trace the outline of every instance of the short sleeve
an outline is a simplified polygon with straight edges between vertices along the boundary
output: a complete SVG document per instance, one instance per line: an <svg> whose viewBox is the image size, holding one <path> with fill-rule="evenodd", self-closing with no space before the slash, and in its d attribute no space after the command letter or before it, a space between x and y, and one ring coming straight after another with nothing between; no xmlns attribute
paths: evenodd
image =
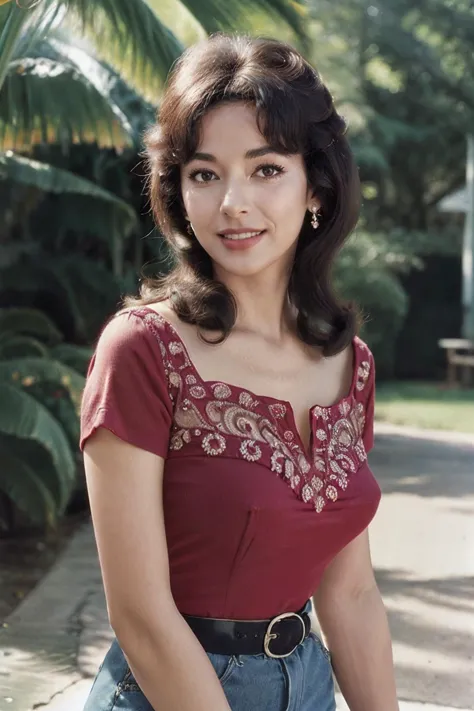
<svg viewBox="0 0 474 711"><path fill-rule="evenodd" d="M104 427L124 441L163 457L167 455L173 412L172 402L168 390L166 377L158 340L140 317L130 311L117 314L107 323L100 336L89 366L81 407L81 425L80 448L83 449L86 441L99 427Z"/></svg>
<svg viewBox="0 0 474 711"><path fill-rule="evenodd" d="M365 407L365 421L363 435L363 440L366 453L370 452L374 445L374 421L375 399L375 362L372 354L369 350L369 372L366 386Z"/></svg>

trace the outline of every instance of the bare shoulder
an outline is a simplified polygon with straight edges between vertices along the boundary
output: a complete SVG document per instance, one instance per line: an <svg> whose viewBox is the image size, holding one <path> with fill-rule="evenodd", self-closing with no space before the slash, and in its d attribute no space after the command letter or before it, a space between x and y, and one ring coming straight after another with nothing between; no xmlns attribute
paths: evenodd
<svg viewBox="0 0 474 711"><path fill-rule="evenodd" d="M332 371L335 382L339 383L339 389L338 393L340 397L344 396L350 391L354 376L354 369L357 368L357 355L355 342L353 340L351 343L333 358Z"/></svg>
<svg viewBox="0 0 474 711"><path fill-rule="evenodd" d="M164 320L172 326L174 330L185 345L188 352L193 358L201 353L205 353L207 358L212 351L209 346L199 336L197 327L193 324L187 323L181 320L173 308L169 299L149 304L147 308L151 309L161 316Z"/></svg>
<svg viewBox="0 0 474 711"><path fill-rule="evenodd" d="M358 360L358 346L354 338L344 349L335 355L324 359L329 364L334 376L345 380L349 377Z"/></svg>
<svg viewBox="0 0 474 711"><path fill-rule="evenodd" d="M173 326L178 333L185 335L189 333L196 333L196 329L195 327L180 320L180 319L172 307L169 299L152 303L146 306L151 309L161 316L165 320Z"/></svg>
<svg viewBox="0 0 474 711"><path fill-rule="evenodd" d="M174 311L171 306L169 298L165 300L154 302L146 305L148 306L146 307L153 310L167 320L171 322L179 322L179 319Z"/></svg>

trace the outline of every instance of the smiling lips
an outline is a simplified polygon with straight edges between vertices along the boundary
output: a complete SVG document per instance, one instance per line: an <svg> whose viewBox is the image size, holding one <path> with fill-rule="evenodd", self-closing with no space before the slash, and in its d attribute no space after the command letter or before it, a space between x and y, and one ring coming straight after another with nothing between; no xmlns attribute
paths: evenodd
<svg viewBox="0 0 474 711"><path fill-rule="evenodd" d="M241 228L239 229L228 229L218 234L223 240L225 246L231 249L244 249L249 248L258 242L265 232L265 230L256 230L248 227L245 231Z"/></svg>
<svg viewBox="0 0 474 711"><path fill-rule="evenodd" d="M257 230L252 228L248 228L244 230L242 228L238 228L234 229L229 229L222 231L218 235L227 239L238 240L245 239L249 239L256 236L261 234L264 230Z"/></svg>

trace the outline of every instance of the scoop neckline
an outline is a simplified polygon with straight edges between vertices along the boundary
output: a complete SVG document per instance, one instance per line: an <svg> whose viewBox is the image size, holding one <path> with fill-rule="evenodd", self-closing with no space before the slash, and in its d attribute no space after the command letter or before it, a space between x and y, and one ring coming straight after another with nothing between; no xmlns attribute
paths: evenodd
<svg viewBox="0 0 474 711"><path fill-rule="evenodd" d="M273 397L268 395L261 395L247 388L221 380L207 380L202 377L198 369L191 358L187 347L183 339L173 324L160 313L149 306L138 307L152 314L167 327L179 342L187 359L191 366L194 374L202 386L212 387L218 385L223 385L242 393L247 393L255 399L259 401L270 401L271 404L280 404L286 406L291 415L294 425L296 425L296 421L293 408L290 401ZM352 400L355 392L358 376L358 350L357 343L358 337L354 336L351 342L353 351L352 356L352 377L349 392L334 403L326 406L317 403L311 406L308 410L308 415L311 416L315 410L328 412L339 408L345 403Z"/></svg>

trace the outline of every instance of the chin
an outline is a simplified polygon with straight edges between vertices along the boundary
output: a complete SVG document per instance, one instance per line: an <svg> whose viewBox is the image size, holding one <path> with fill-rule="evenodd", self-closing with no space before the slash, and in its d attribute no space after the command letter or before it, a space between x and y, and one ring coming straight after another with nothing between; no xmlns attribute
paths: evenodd
<svg viewBox="0 0 474 711"><path fill-rule="evenodd" d="M214 269L214 273L225 275L225 274L237 277L245 277L245 278L257 276L273 266L279 261L278 258L272 260L268 260L256 262L255 258L239 262L239 259L215 260L213 258Z"/></svg>

